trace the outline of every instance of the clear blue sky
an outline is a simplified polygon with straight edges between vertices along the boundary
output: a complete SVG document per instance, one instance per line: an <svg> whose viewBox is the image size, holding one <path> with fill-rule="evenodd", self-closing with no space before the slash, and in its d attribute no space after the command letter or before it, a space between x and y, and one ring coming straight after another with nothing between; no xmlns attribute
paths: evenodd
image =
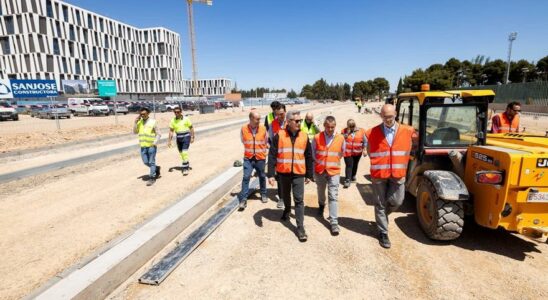
<svg viewBox="0 0 548 300"><path fill-rule="evenodd" d="M391 83L391 90L395 89L398 79L416 68L444 62L449 58L470 59L480 54L490 57L506 59L508 32L519 32L513 48L513 58L537 61L548 54L548 1L544 0L482 0L438 1L322 0L213 0L213 6L195 5L195 21L197 40L199 78L228 77L237 82L239 88L247 89L260 86L300 90L303 84L312 83L321 77L330 82L352 82L385 76ZM182 38L183 71L185 79L191 77L190 51L185 0L66 0L73 4L138 27L162 26L180 33Z"/></svg>

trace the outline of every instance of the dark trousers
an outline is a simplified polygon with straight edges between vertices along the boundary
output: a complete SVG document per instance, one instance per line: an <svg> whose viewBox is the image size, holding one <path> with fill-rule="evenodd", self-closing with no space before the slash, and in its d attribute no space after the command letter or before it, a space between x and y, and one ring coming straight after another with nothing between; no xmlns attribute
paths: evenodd
<svg viewBox="0 0 548 300"><path fill-rule="evenodd" d="M345 165L345 181L349 181L356 176L359 162L361 158L361 154L356 156L344 157Z"/></svg>
<svg viewBox="0 0 548 300"><path fill-rule="evenodd" d="M281 183L282 197L283 198L285 207L284 214L290 213L291 209L291 191L293 194L293 199L295 203L295 213L297 225L298 228L305 228L303 223L304 219L304 182L305 178L302 176L298 176L282 174L279 174L280 182Z"/></svg>

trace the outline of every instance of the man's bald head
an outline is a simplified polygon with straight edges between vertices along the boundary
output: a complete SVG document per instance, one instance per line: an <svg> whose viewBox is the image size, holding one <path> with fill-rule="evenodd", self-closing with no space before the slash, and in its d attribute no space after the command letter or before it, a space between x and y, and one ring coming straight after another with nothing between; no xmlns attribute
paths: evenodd
<svg viewBox="0 0 548 300"><path fill-rule="evenodd" d="M350 128L355 128L356 124L355 120L353 119L349 119L347 122L347 127Z"/></svg>
<svg viewBox="0 0 548 300"><path fill-rule="evenodd" d="M255 128L256 127L260 124L260 114L256 111L251 111L249 114L249 124L253 127Z"/></svg>
<svg viewBox="0 0 548 300"><path fill-rule="evenodd" d="M392 104L385 104L381 109L380 115L383 120L383 122L386 127L390 127L394 126L395 122L396 113L395 108Z"/></svg>
<svg viewBox="0 0 548 300"><path fill-rule="evenodd" d="M311 112L307 112L305 118L305 122L308 124L312 124L314 120L314 116Z"/></svg>

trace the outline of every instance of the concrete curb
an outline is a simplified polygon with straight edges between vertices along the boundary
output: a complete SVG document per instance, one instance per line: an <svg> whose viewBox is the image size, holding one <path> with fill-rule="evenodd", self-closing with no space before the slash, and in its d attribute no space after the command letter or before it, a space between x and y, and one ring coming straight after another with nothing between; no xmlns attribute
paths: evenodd
<svg viewBox="0 0 548 300"><path fill-rule="evenodd" d="M103 299L113 291L129 277L154 256L225 194L229 192L241 179L242 172L241 168L232 167L207 183L191 194L185 197L158 215L107 251L80 268L69 274L37 295L35 299Z"/></svg>

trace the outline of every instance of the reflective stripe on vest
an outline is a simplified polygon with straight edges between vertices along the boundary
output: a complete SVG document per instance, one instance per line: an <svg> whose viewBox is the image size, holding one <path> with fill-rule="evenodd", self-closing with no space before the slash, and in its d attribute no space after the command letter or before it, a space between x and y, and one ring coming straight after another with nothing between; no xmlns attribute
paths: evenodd
<svg viewBox="0 0 548 300"><path fill-rule="evenodd" d="M519 128L520 117L516 114L512 120L511 122L508 118L507 119L506 113L499 113L498 115L500 120L499 133L518 132Z"/></svg>
<svg viewBox="0 0 548 300"><path fill-rule="evenodd" d="M394 137L392 146L389 145L385 138L382 126L382 124L368 130L365 134L367 138L369 147L369 154L371 162L370 173L372 178L401 178L406 176L407 167L410 156L412 136L414 130L412 127L400 124Z"/></svg>
<svg viewBox="0 0 548 300"><path fill-rule="evenodd" d="M340 158L343 153L344 136L336 133L331 142L330 145L327 145L324 132L321 132L314 137L315 141L315 172L321 174L325 171L331 176L338 175L340 174Z"/></svg>
<svg viewBox="0 0 548 300"><path fill-rule="evenodd" d="M156 139L156 134L154 131L154 129L156 122L154 119L148 119L146 123L141 119L137 124L139 140L140 147L145 148L151 147L153 146Z"/></svg>
<svg viewBox="0 0 548 300"><path fill-rule="evenodd" d="M276 172L284 174L289 174L306 175L306 162L304 154L308 143L308 136L300 130L293 144L289 135L285 129L278 132L278 150L276 164Z"/></svg>
<svg viewBox="0 0 548 300"><path fill-rule="evenodd" d="M266 129L263 125L259 125L257 129L255 136L249 126L250 125L244 125L241 130L244 147L244 157L250 159L254 157L258 160L265 160L267 152L266 133Z"/></svg>
<svg viewBox="0 0 548 300"><path fill-rule="evenodd" d="M363 154L363 143L365 134L365 130L361 128L355 129L353 136L348 130L348 128L344 128L341 132L345 137L346 143L346 147L344 157L357 156Z"/></svg>

